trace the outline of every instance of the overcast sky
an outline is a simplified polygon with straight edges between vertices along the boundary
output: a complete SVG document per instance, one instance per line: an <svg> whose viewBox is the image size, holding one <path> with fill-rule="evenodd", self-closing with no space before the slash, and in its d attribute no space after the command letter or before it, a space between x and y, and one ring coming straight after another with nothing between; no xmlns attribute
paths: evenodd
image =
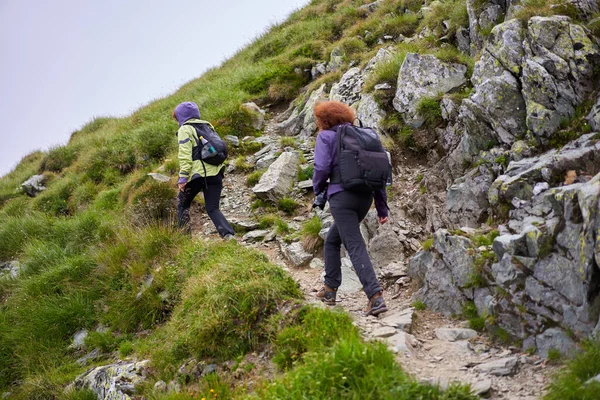
<svg viewBox="0 0 600 400"><path fill-rule="evenodd" d="M183 84L199 76L207 69L219 64L260 34L272 24L283 21L293 11L307 4L310 0L154 0L0 0L0 177L10 171L23 156L37 149L46 150L52 146L66 143L72 133L96 116L125 116L152 100L172 93Z"/></svg>

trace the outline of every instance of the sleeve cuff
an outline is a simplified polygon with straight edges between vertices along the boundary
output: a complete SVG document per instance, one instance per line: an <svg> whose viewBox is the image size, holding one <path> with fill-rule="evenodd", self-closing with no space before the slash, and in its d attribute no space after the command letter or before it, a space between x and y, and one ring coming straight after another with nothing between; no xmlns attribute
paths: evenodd
<svg viewBox="0 0 600 400"><path fill-rule="evenodd" d="M184 177L180 177L178 181L178 184L183 184L187 183L188 179Z"/></svg>

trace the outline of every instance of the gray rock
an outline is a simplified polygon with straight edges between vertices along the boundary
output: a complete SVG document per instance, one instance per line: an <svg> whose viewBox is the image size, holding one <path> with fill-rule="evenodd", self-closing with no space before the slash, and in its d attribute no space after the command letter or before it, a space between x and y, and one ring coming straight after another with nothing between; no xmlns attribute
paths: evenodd
<svg viewBox="0 0 600 400"><path fill-rule="evenodd" d="M312 189L312 185L313 185L312 179L307 180L303 181L302 181L297 184L297 185L300 189L307 190Z"/></svg>
<svg viewBox="0 0 600 400"><path fill-rule="evenodd" d="M235 147L239 147L240 145L240 141L238 137L233 135L228 135L224 136L224 138L227 142Z"/></svg>
<svg viewBox="0 0 600 400"><path fill-rule="evenodd" d="M378 338L385 338L390 337L396 334L397 332L398 331L394 328L389 326L383 326L385 327L380 327L374 330L371 334L373 337Z"/></svg>
<svg viewBox="0 0 600 400"><path fill-rule="evenodd" d="M22 264L18 261L16 260L12 260L14 261L11 261L0 263L0 277L3 276L9 276L13 278L17 278L21 272L23 268Z"/></svg>
<svg viewBox="0 0 600 400"><path fill-rule="evenodd" d="M470 54L470 50L471 42L469 30L462 26L457 29L456 34L456 38L458 50L462 53L468 55Z"/></svg>
<svg viewBox="0 0 600 400"><path fill-rule="evenodd" d="M412 53L408 53L401 67L398 79L397 91L393 103L394 108L403 115L405 122L415 127L421 126L424 120L417 114L417 108L419 101L426 97L433 97L442 93L446 93L463 85L466 81L466 66L461 64L454 64L441 61L432 55L423 55Z"/></svg>
<svg viewBox="0 0 600 400"><path fill-rule="evenodd" d="M456 180L448 190L446 201L446 207L456 225L467 225L471 227L477 227L486 220L489 214L489 208L488 193L494 179L494 176L488 168L482 165L472 170L464 176Z"/></svg>
<svg viewBox="0 0 600 400"><path fill-rule="evenodd" d="M470 42L471 46L470 51L472 56L473 56L483 49L484 38L481 32L483 30L488 30L501 20L507 10L507 6L511 3L503 0L489 0L483 1L471 0L467 0L466 4L469 18L469 24Z"/></svg>
<svg viewBox="0 0 600 400"><path fill-rule="evenodd" d="M165 381L159 380L154 385L153 389L155 392L162 393L166 393L167 389L167 385Z"/></svg>
<svg viewBox="0 0 600 400"><path fill-rule="evenodd" d="M378 84L374 86L374 90L387 90L392 89L392 87L389 83L385 82L387 83Z"/></svg>
<svg viewBox="0 0 600 400"><path fill-rule="evenodd" d="M68 347L78 349L85 347L85 340L87 337L89 333L86 329L83 329L76 332L73 337L73 343Z"/></svg>
<svg viewBox="0 0 600 400"><path fill-rule="evenodd" d="M215 364L209 364L205 366L202 371L202 376L205 376L209 374L215 373L217 370L217 365Z"/></svg>
<svg viewBox="0 0 600 400"><path fill-rule="evenodd" d="M231 218L229 219L228 219L231 225L238 228L246 231L250 231L255 230L259 228L259 223L255 221L247 220L240 220L232 218Z"/></svg>
<svg viewBox="0 0 600 400"><path fill-rule="evenodd" d="M252 190L259 198L268 199L275 201L284 197L289 193L295 182L300 159L298 153L294 152L284 152L279 157L262 176L258 184Z"/></svg>
<svg viewBox="0 0 600 400"><path fill-rule="evenodd" d="M486 363L478 365L475 369L479 372L491 375L498 376L504 376L511 375L515 373L518 366L518 361L517 357L511 356Z"/></svg>
<svg viewBox="0 0 600 400"><path fill-rule="evenodd" d="M385 118L385 113L376 101L372 94L363 94L361 99L358 104L357 109L357 118L366 126L374 128L380 135L384 133L380 126L381 121Z"/></svg>
<svg viewBox="0 0 600 400"><path fill-rule="evenodd" d="M251 120L252 127L256 130L261 130L264 124L265 116L265 111L261 109L256 104L252 102L241 104L240 108L246 112L247 114L251 116L252 122Z"/></svg>
<svg viewBox="0 0 600 400"><path fill-rule="evenodd" d="M413 335L400 331L393 336L386 338L386 342L390 345L395 352L404 353L410 353L414 351L418 345L418 341Z"/></svg>
<svg viewBox="0 0 600 400"><path fill-rule="evenodd" d="M325 63L317 63L316 65L312 67L311 72L311 76L312 80L316 79L316 78L327 73L327 64Z"/></svg>
<svg viewBox="0 0 600 400"><path fill-rule="evenodd" d="M600 374L599 374L592 378L591 378L584 383L587 385L588 385L595 382L600 382Z"/></svg>
<svg viewBox="0 0 600 400"><path fill-rule="evenodd" d="M296 107L288 118L284 121L278 124L274 127L274 131L279 134L285 136L294 136L301 132L303 125L304 115L300 109Z"/></svg>
<svg viewBox="0 0 600 400"><path fill-rule="evenodd" d="M118 400L129 400L131 395L135 394L135 385L139 384L146 379L148 360L139 362L118 362L114 364L94 368L77 377L73 385L76 390L88 389L92 391L97 395L99 399Z"/></svg>
<svg viewBox="0 0 600 400"><path fill-rule="evenodd" d="M90 352L82 357L76 360L76 363L79 365L84 366L97 359L101 357L101 353L100 349L96 348L97 349L94 349Z"/></svg>
<svg viewBox="0 0 600 400"><path fill-rule="evenodd" d="M242 241L245 242L254 242L261 241L269 234L269 230L254 230L247 233L242 237Z"/></svg>
<svg viewBox="0 0 600 400"><path fill-rule="evenodd" d="M471 329L459 328L436 328L435 333L436 337L440 340L444 340L452 342L456 341L469 339L474 338L478 336L478 334L475 330Z"/></svg>
<svg viewBox="0 0 600 400"><path fill-rule="evenodd" d="M300 267L308 264L313 257L310 253L306 252L300 242L294 242L293 244L287 245L282 246L282 250L284 254L288 259L294 267Z"/></svg>
<svg viewBox="0 0 600 400"><path fill-rule="evenodd" d="M318 258L313 258L309 264L311 268L316 269L323 269L324 267L324 261Z"/></svg>
<svg viewBox="0 0 600 400"><path fill-rule="evenodd" d="M559 352L563 356L573 356L577 346L571 337L567 333L560 329L554 328L549 328L541 334L536 336L536 346L538 354L543 358L547 358L550 351L555 350Z"/></svg>
<svg viewBox="0 0 600 400"><path fill-rule="evenodd" d="M364 76L360 68L354 67L347 71L342 77L338 83L333 84L329 96L330 100L340 101L346 104L351 105L357 102L361 99L361 94L364 83Z"/></svg>
<svg viewBox="0 0 600 400"><path fill-rule="evenodd" d="M491 390L492 383L491 379L483 379L471 384L471 392L476 395L483 395L487 393Z"/></svg>
<svg viewBox="0 0 600 400"><path fill-rule="evenodd" d="M330 72L335 72L341 68L345 63L345 59L346 55L342 47L338 46L331 51L330 60L327 67Z"/></svg>
<svg viewBox="0 0 600 400"><path fill-rule="evenodd" d="M147 175L151 177L155 180L159 182L168 182L170 181L170 177L167 176L159 173L148 173Z"/></svg>
<svg viewBox="0 0 600 400"><path fill-rule="evenodd" d="M43 184L45 179L44 175L33 175L27 180L21 184L21 186L24 192L31 197L35 197L38 194L47 189Z"/></svg>
<svg viewBox="0 0 600 400"><path fill-rule="evenodd" d="M358 7L358 9L362 10L366 10L369 13L373 13L379 6L383 1L384 0L379 0L368 4L363 5Z"/></svg>
<svg viewBox="0 0 600 400"><path fill-rule="evenodd" d="M406 332L410 332L412 325L414 312L414 308L408 308L399 312L395 312L389 315L387 315L380 321L384 324L401 330Z"/></svg>
<svg viewBox="0 0 600 400"><path fill-rule="evenodd" d="M404 257L400 250L403 247L397 235L393 230L382 227L378 234L368 242L368 251L374 265L380 268L386 267L388 265L395 262L403 261Z"/></svg>
<svg viewBox="0 0 600 400"><path fill-rule="evenodd" d="M355 272L351 262L349 258L345 257L342 260L342 268L341 266L342 274L342 284L338 289L338 293L356 293L361 291L363 287Z"/></svg>
<svg viewBox="0 0 600 400"><path fill-rule="evenodd" d="M533 195L536 196L543 192L544 191L548 190L550 187L548 183L546 182L539 182L535 184L533 191Z"/></svg>

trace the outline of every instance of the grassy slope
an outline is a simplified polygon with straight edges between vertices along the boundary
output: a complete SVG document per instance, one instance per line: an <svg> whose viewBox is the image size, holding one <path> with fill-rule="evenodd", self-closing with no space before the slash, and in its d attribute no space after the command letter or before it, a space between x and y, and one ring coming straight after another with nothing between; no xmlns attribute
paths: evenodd
<svg viewBox="0 0 600 400"><path fill-rule="evenodd" d="M343 314L309 310L287 319L276 313L278 304L301 297L297 287L282 271L266 262L264 256L231 244L193 242L172 230L174 188L153 181L145 175L163 165L167 174L177 174L175 133L177 127L170 117L174 105L189 99L199 104L204 118L213 121L220 133L242 136L255 134L240 104L251 100L264 104L293 100L308 82L305 74L294 72L326 60L335 46L345 49L347 61L365 62L381 47L375 41L384 34L410 34L427 25L436 32L444 20L452 21L451 31L466 20L464 1L445 1L423 20L405 10L417 11L423 3L417 0L386 0L372 16L356 9L368 0L313 0L307 7L294 13L286 22L274 27L218 68L209 71L168 97L154 101L126 118L97 118L71 136L68 145L29 155L10 173L0 180L0 261L21 260L25 269L17 280L0 279L0 391L10 390L15 398L90 398L88 393L64 395L61 388L85 369L74 362L82 353L67 348L75 331L84 328L92 330L100 324L110 327L108 332L90 334L87 345L101 349L106 358L96 361L101 366L114 350L123 356L151 357L155 366L155 379L171 379L182 362L190 357L213 357L224 361L271 342L276 350L276 361L284 372L279 380L259 387L254 398L301 398L306 386L315 397L385 398L468 399L462 387L441 393L435 388L416 384L402 372L382 345L363 343ZM369 86L386 81L394 85L400 63L407 51L426 51L471 65L473 60L462 58L450 48L440 52L435 39L409 45L397 45L397 57L377 69ZM222 398L246 396L226 378L210 377L194 386L208 396L217 387ZM35 173L45 174L48 190L32 200L18 190L20 183ZM314 85L339 80L339 72L321 77ZM161 398L191 398L184 394ZM150 337L138 334L150 330ZM381 98L386 107L390 99Z"/></svg>

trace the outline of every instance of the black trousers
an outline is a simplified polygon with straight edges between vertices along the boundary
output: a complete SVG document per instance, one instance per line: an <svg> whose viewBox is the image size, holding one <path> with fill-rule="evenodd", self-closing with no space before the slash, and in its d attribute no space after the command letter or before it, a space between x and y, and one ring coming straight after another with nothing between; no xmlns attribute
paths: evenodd
<svg viewBox="0 0 600 400"><path fill-rule="evenodd" d="M205 178L201 177L192 180L187 183L183 191L180 191L178 197L178 227L191 234L190 217L189 210L192 202L196 195L201 191L204 193L205 205L206 210L221 237L223 237L228 234L234 234L235 232L219 209L219 205L222 188L223 173L219 173L218 175Z"/></svg>
<svg viewBox="0 0 600 400"><path fill-rule="evenodd" d="M331 288L338 288L341 284L342 280L340 251L342 242L348 252L354 268L366 294L370 298L382 289L378 281L364 241L360 231L360 224L367 214L371 206L373 199L372 194L345 191L333 194L329 200L331 213L334 219L334 223L329 230L324 246L325 270L325 284Z"/></svg>

